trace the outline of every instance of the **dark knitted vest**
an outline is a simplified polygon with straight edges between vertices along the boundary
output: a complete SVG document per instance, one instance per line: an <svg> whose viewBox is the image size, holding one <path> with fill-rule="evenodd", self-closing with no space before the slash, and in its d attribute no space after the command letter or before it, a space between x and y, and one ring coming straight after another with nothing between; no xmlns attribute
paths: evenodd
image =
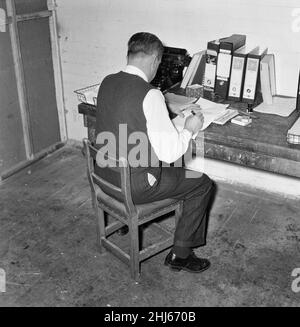
<svg viewBox="0 0 300 327"><path fill-rule="evenodd" d="M119 72L108 76L104 79L100 87L97 100L96 133L96 137L100 133L104 136L103 132L110 132L115 136L116 144L116 151L117 157L125 156L129 160L130 166L132 166L130 158L140 158L139 154L143 156L139 166L131 168L132 174L150 172L158 179L161 170L153 167L159 165L157 158L151 153L152 148L147 134L146 121L143 110L143 102L146 94L154 87L141 78L141 77L123 72ZM96 172L115 184L119 185L119 178L114 176L114 172L108 169L99 169L96 164L95 169ZM143 148L139 141L135 139L135 135L143 135ZM135 134L140 131L143 134ZM131 139L129 144L128 140L131 136ZM137 150L142 148L142 152Z"/></svg>

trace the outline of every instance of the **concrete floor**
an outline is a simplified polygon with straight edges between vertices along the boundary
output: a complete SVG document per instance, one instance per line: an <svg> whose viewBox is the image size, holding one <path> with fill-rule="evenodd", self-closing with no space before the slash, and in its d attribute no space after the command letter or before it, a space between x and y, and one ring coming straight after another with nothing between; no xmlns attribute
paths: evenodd
<svg viewBox="0 0 300 327"><path fill-rule="evenodd" d="M91 206L89 188L85 173L85 162L79 149L67 146L0 184L0 267L6 271L6 293L0 293L0 306L176 306L300 306L300 294L293 291L291 287L293 281L292 272L295 268L300 268L300 203L293 200L232 185L218 184L218 192L211 214L208 233L207 246L196 251L200 255L207 256L211 261L212 265L210 269L200 274L191 274L184 272L174 273L162 264L168 250L143 262L141 280L139 285L131 280L128 267L110 253L98 254L96 246L96 223Z"/></svg>

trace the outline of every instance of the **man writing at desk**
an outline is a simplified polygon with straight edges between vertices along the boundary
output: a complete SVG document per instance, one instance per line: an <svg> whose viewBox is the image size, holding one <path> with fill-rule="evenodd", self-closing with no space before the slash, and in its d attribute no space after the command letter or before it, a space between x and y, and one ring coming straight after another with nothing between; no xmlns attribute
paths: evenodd
<svg viewBox="0 0 300 327"><path fill-rule="evenodd" d="M212 194L213 184L209 177L204 174L196 178L186 178L186 170L182 167L162 167L161 162L171 163L182 157L187 150L193 134L199 132L203 124L203 117L197 106L192 105L197 113L187 118L182 132L178 132L170 119L164 97L161 91L149 84L155 76L163 54L163 44L154 34L140 32L133 35L128 42L127 65L124 71L107 76L101 84L98 95L98 104L96 122L96 135L103 132L110 132L115 135L117 142L116 148L119 149L120 143L118 138L120 126L125 123L129 134L137 131L142 132L146 135L149 156L147 160L148 164L142 167L132 168L131 181L133 201L138 204L156 201L168 198L183 199L183 213L177 224L174 236L174 245L165 260L165 265L175 270L185 270L191 272L200 272L210 267L210 262L206 259L198 258L191 249L204 245L206 241L206 232L208 220L207 213L207 207ZM119 181L113 174L112 170L99 169L96 164L95 171L104 178L115 184L119 185ZM134 145L128 143L125 150L120 148L127 156ZM151 149L157 157L157 164L153 164L153 157L150 161ZM178 109L170 107L169 109L178 114ZM117 198L117 194L109 194L113 196ZM129 161L129 166L133 166Z"/></svg>

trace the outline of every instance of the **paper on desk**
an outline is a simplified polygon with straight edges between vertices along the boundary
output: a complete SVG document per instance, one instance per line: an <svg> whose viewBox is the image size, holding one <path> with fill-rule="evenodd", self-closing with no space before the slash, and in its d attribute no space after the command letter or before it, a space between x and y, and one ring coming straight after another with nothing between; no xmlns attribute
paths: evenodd
<svg viewBox="0 0 300 327"><path fill-rule="evenodd" d="M287 117L295 110L296 106L296 98L284 97L274 96L273 99L273 104L267 105L269 104L262 103L253 109L254 111L263 113L268 114L273 114L278 115L283 117Z"/></svg>
<svg viewBox="0 0 300 327"><path fill-rule="evenodd" d="M299 136L300 136L300 118L298 118L291 128L288 130L288 134Z"/></svg>
<svg viewBox="0 0 300 327"><path fill-rule="evenodd" d="M205 130L214 120L218 118L225 113L226 108L230 105L226 104L218 104L208 100L202 98L198 98L200 99L195 103L198 104L201 108L201 114L202 112L204 118L204 122L203 126L201 130ZM191 115L191 111L192 110L188 109L183 111L183 114L186 116L183 118L178 116L173 119L173 122L178 131L179 131L183 130L186 118ZM194 135L193 138L194 138L198 135Z"/></svg>
<svg viewBox="0 0 300 327"><path fill-rule="evenodd" d="M221 104L210 101L201 97L200 97L196 103L197 104L203 109L211 110L213 112L215 110L220 110L222 108L224 110L230 105L228 104Z"/></svg>
<svg viewBox="0 0 300 327"><path fill-rule="evenodd" d="M196 101L196 98L194 97L188 97L171 93L168 92L164 94L164 95L166 102L170 104L175 104L181 108L182 108L182 110L188 106Z"/></svg>
<svg viewBox="0 0 300 327"><path fill-rule="evenodd" d="M92 104L94 104L94 98L97 98L99 87L96 88L92 90L85 91L84 93L87 103Z"/></svg>
<svg viewBox="0 0 300 327"><path fill-rule="evenodd" d="M287 135L287 140L289 143L296 144L300 144L300 118L298 118L291 128L288 130Z"/></svg>

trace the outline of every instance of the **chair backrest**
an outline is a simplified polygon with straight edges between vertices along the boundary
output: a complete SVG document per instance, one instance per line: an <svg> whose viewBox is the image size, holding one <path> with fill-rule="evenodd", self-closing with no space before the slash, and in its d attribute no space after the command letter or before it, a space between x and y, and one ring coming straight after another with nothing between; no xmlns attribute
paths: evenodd
<svg viewBox="0 0 300 327"><path fill-rule="evenodd" d="M123 198L123 202L126 208L128 215L136 214L136 208L133 202L131 192L130 172L130 168L127 160L122 157L118 159L108 155L107 153L103 154L109 166L113 170L117 170L112 167L118 167L117 169L120 173L121 187L119 187L107 181L94 172L94 164L96 164L96 158L98 153L102 149L97 149L93 146L89 140L85 138L83 141L84 147L87 163L87 170L89 181L93 191L96 193L96 185L105 193L101 186L104 186L109 189L119 194Z"/></svg>

